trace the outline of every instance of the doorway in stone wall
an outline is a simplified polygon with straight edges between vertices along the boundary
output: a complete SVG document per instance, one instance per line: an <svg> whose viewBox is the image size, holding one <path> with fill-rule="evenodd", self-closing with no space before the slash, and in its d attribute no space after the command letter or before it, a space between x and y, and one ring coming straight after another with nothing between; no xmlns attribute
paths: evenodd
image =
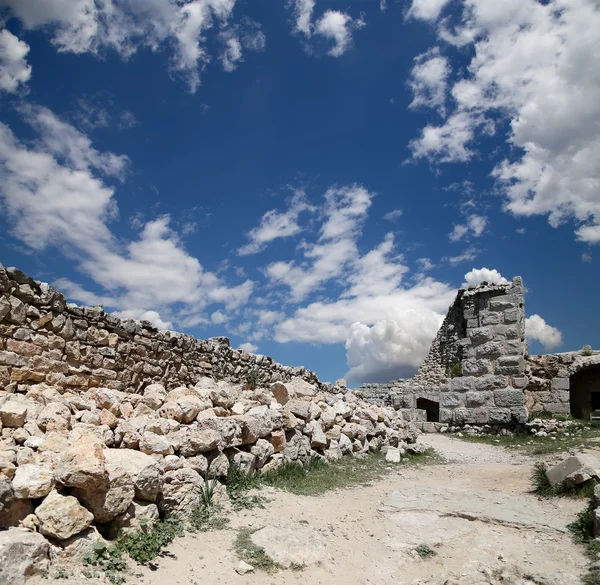
<svg viewBox="0 0 600 585"><path fill-rule="evenodd" d="M575 418L584 419L588 420L591 412L595 410L600 410L600 365L595 365L584 369L574 374L570 378L570 414Z"/></svg>
<svg viewBox="0 0 600 585"><path fill-rule="evenodd" d="M417 398L416 403L417 409L426 410L427 422L439 422L439 402L438 402L423 398Z"/></svg>

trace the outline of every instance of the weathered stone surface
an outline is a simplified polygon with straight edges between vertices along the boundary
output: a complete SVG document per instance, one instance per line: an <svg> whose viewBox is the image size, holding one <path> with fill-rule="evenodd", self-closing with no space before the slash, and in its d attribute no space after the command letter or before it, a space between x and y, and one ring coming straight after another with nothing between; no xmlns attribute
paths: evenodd
<svg viewBox="0 0 600 585"><path fill-rule="evenodd" d="M13 491L12 483L9 478L3 475L0 475L0 514L1 514L8 510L12 505L15 498L14 489Z"/></svg>
<svg viewBox="0 0 600 585"><path fill-rule="evenodd" d="M287 569L292 566L310 566L322 563L326 559L327 551L326 543L321 534L311 527L300 525L295 525L287 527L266 526L251 534L251 540L257 546L263 548L266 555L274 562Z"/></svg>
<svg viewBox="0 0 600 585"><path fill-rule="evenodd" d="M28 530L16 528L0 532L0 585L24 585L27 578L34 576L46 576L49 566L49 552L50 546L48 542L42 535Z"/></svg>
<svg viewBox="0 0 600 585"><path fill-rule="evenodd" d="M28 409L29 409L33 406L32 402L21 395L15 394L17 395L10 395L0 398L0 421L4 427L15 428L23 427L26 421Z"/></svg>
<svg viewBox="0 0 600 585"><path fill-rule="evenodd" d="M184 516L190 513L193 508L199 503L199 491L204 483L203 479L200 475L190 468L183 468L167 472L163 475L163 483L162 492L158 501L159 509L166 513Z"/></svg>
<svg viewBox="0 0 600 585"><path fill-rule="evenodd" d="M37 508L35 513L40 522L40 532L46 536L62 540L66 539L80 532L88 527L93 520L93 515L80 504L74 496L63 496L56 491L52 491Z"/></svg>
<svg viewBox="0 0 600 585"><path fill-rule="evenodd" d="M518 390L495 390L494 393L494 401L496 406L501 407L509 407L522 406L524 402L524 395L522 391Z"/></svg>
<svg viewBox="0 0 600 585"><path fill-rule="evenodd" d="M139 450L146 454L153 454L166 455L173 454L174 451L172 446L166 438L150 431L146 431L142 435L139 441Z"/></svg>
<svg viewBox="0 0 600 585"><path fill-rule="evenodd" d="M270 389L275 399L279 404L284 405L290 400L290 394L287 388L283 383L279 382L274 382L276 383L271 384Z"/></svg>
<svg viewBox="0 0 600 585"><path fill-rule="evenodd" d="M60 459L54 473L56 480L64 486L86 489L99 489L107 484L108 478L108 473L106 469L103 445L93 434L86 434L69 446Z"/></svg>
<svg viewBox="0 0 600 585"><path fill-rule="evenodd" d="M111 539L115 539L121 534L127 534L138 530L151 528L154 523L159 519L159 514L158 507L152 503L134 500L123 514L116 517L109 525L107 531L107 537Z"/></svg>
<svg viewBox="0 0 600 585"><path fill-rule="evenodd" d="M586 474L591 477L597 476L600 472L600 463L596 458L586 454L579 454L567 458L557 465L546 472L548 479L552 485L556 485L566 480L575 473Z"/></svg>
<svg viewBox="0 0 600 585"><path fill-rule="evenodd" d="M41 498L47 496L54 487L54 478L52 470L48 466L32 464L25 464L18 467L12 482L15 497L21 499L32 499Z"/></svg>
<svg viewBox="0 0 600 585"><path fill-rule="evenodd" d="M295 400L290 400L286 403L285 408L295 416L302 419L306 421L310 419L311 415L310 403L309 401L299 400L293 399Z"/></svg>

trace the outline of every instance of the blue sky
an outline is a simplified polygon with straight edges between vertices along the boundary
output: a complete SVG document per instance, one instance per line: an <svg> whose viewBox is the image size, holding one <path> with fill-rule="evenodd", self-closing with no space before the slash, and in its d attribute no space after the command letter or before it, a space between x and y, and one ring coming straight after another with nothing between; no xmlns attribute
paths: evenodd
<svg viewBox="0 0 600 585"><path fill-rule="evenodd" d="M54 285L76 303L99 304L126 317L141 318L200 337L228 335L232 343L292 365L305 365L329 381L346 375L352 384L387 380L415 372L459 286L522 275L527 288L526 306L531 353L600 347L599 274L596 266L600 227L600 14L594 0L477 0L336 1L318 0L46 0L0 0L0 260Z"/></svg>

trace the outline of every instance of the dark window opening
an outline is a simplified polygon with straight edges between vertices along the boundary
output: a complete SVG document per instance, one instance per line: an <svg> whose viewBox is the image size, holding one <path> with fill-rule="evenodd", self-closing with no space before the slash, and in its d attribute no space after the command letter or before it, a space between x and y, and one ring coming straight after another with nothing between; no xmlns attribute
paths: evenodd
<svg viewBox="0 0 600 585"><path fill-rule="evenodd" d="M575 418L589 420L590 413L595 410L600 410L600 365L596 365L585 369L571 376L570 381L570 409L571 415Z"/></svg>
<svg viewBox="0 0 600 585"><path fill-rule="evenodd" d="M417 405L417 409L421 409L426 411L427 421L430 422L439 422L439 402L434 401L423 398L418 398L416 402Z"/></svg>

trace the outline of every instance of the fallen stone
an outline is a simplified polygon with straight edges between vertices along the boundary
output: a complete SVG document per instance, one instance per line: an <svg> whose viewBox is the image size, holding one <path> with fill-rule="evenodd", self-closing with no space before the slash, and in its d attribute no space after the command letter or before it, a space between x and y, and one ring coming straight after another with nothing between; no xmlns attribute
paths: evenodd
<svg viewBox="0 0 600 585"><path fill-rule="evenodd" d="M76 498L72 496L64 496L53 490L44 500L40 506L36 509L35 513L40 522L40 532L47 536L61 540L65 540L87 528L90 525L94 518L92 514L80 504Z"/></svg>
<svg viewBox="0 0 600 585"><path fill-rule="evenodd" d="M64 486L86 489L96 489L106 485L108 478L108 473L106 469L102 443L93 435L88 434L81 437L68 448L62 456L54 472L56 480Z"/></svg>
<svg viewBox="0 0 600 585"><path fill-rule="evenodd" d="M51 469L47 466L31 464L26 464L17 466L15 475L12 481L12 485L16 498L23 499L31 499L46 497L54 487L54 477Z"/></svg>
<svg viewBox="0 0 600 585"><path fill-rule="evenodd" d="M37 575L46 576L49 566L49 552L50 546L48 542L42 535L23 529L12 529L0 532L0 585L24 585L26 578Z"/></svg>
<svg viewBox="0 0 600 585"><path fill-rule="evenodd" d="M387 451L386 452L385 459L387 462L396 463L400 463L401 461L401 454L399 449L395 447L388 447Z"/></svg>
<svg viewBox="0 0 600 585"><path fill-rule="evenodd" d="M114 467L119 467L131 477L135 492L135 498L141 500L152 502L156 502L161 488L161 472L158 464L153 457L142 452L130 449L105 449L104 452L107 465Z"/></svg>
<svg viewBox="0 0 600 585"><path fill-rule="evenodd" d="M585 480L586 474L589 478L598 476L600 469L600 462L595 458L589 455L583 454L579 454L567 458L557 465L546 472L547 478L553 486L561 483L568 479L570 479L576 483L580 483Z"/></svg>
<svg viewBox="0 0 600 585"><path fill-rule="evenodd" d="M236 567L235 570L239 575L244 575L246 574L254 571L254 567L251 565L242 560L241 560Z"/></svg>

